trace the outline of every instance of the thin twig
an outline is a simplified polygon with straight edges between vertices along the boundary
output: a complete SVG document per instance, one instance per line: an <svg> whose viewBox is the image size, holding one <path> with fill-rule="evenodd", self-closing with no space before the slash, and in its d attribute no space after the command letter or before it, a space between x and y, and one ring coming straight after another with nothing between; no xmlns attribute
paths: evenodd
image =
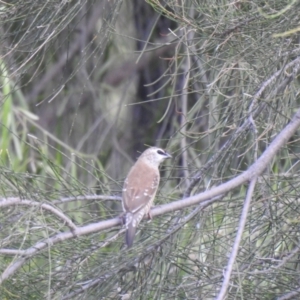
<svg viewBox="0 0 300 300"><path fill-rule="evenodd" d="M52 203L55 204L62 204L71 202L76 201L83 201L87 200L92 201L102 200L109 201L120 201L123 199L119 196L115 196L101 195L86 195L82 196L77 196L61 198L61 199L53 201Z"/></svg>
<svg viewBox="0 0 300 300"><path fill-rule="evenodd" d="M300 126L300 108L294 116L289 124L281 131L255 163L247 170L235 178L221 185L199 194L180 200L153 208L150 213L153 217L194 205L221 195L261 175L266 168L273 159L280 148L286 144ZM81 227L77 227L73 234L72 232L67 232L61 233L37 243L33 246L25 251L23 257L17 259L9 265L0 277L0 284L11 276L20 268L21 268L28 259L47 247L72 238L76 236L80 236L102 231L111 227L118 226L122 223L120 217L91 224Z"/></svg>
<svg viewBox="0 0 300 300"><path fill-rule="evenodd" d="M289 68L294 67L292 75L290 76L280 85L271 93L269 98L273 98L285 88L296 76L299 71L300 56L283 67L272 75L269 79L262 83L261 87L255 94L252 99L252 102L248 110L251 111L250 118L247 118L244 123L240 126L232 136L221 148L216 154L212 156L208 162L194 175L189 186L186 190L184 194L183 199L189 196L196 185L200 182L207 170L211 168L215 161L219 161L220 157L226 156L232 144L253 125L252 120L258 116L265 106L265 104L256 105L265 90L270 84L274 83L277 78Z"/></svg>
<svg viewBox="0 0 300 300"><path fill-rule="evenodd" d="M17 205L22 205L34 207L39 207L52 213L62 220L72 231L75 231L77 227L72 221L72 220L63 213L54 207L48 204L42 203L36 201L24 199L16 198L5 198L7 199L2 199L0 202L0 207L5 207Z"/></svg>
<svg viewBox="0 0 300 300"><path fill-rule="evenodd" d="M229 262L228 262L221 289L216 299L219 300L223 300L225 297L228 287L232 271L238 252L243 233L245 226L249 209L254 190L257 181L257 177L254 177L251 181L248 190L243 208L238 228L238 230L233 247L230 257Z"/></svg>

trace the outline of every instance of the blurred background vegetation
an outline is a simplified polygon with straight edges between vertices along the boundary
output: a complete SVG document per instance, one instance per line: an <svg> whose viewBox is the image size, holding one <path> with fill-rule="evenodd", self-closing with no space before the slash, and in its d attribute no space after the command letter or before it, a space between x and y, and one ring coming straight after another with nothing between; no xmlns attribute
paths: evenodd
<svg viewBox="0 0 300 300"><path fill-rule="evenodd" d="M125 176L140 152L150 145L165 147L175 158L163 166L161 188L155 204L170 202L195 194L229 180L248 168L289 121L299 105L299 80L297 76L300 63L299 1L220 1L94 0L52 1L12 0L0 2L0 186L2 198L15 197L52 205L66 214L78 226L108 219L121 213L121 205L118 199ZM122 250L123 235L118 235L120 227L59 243L37 254L0 286L1 299L210 299L217 295L235 236L247 186L241 186L198 213L195 207L155 218L151 223L142 222L133 250ZM259 179L226 299L299 299L299 257L300 251L299 228L299 131ZM57 233L69 230L61 221L38 206L11 205L0 209L0 249L24 250ZM0 253L0 273L19 258L20 254L9 255ZM91 197L83 201L79 197L93 195L116 196L112 199L101 200Z"/></svg>

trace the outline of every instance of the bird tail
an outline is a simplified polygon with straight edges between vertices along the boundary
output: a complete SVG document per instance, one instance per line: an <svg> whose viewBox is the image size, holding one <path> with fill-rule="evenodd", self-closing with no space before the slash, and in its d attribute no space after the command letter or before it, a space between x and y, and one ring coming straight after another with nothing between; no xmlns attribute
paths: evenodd
<svg viewBox="0 0 300 300"><path fill-rule="evenodd" d="M134 215L131 213L127 213L126 218L126 226L125 241L126 243L128 248L132 246L136 232L136 226L133 226L133 221Z"/></svg>

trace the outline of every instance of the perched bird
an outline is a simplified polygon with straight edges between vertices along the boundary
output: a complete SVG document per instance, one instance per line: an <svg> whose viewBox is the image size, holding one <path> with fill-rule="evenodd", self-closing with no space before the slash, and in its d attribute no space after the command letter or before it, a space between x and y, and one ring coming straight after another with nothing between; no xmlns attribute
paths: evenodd
<svg viewBox="0 0 300 300"><path fill-rule="evenodd" d="M150 209L156 194L159 185L160 177L159 166L165 159L173 157L161 148L152 147L144 151L130 170L124 183L122 194L122 203L125 214L125 223L126 229L125 240L128 247L132 246L137 227L145 214L149 214Z"/></svg>

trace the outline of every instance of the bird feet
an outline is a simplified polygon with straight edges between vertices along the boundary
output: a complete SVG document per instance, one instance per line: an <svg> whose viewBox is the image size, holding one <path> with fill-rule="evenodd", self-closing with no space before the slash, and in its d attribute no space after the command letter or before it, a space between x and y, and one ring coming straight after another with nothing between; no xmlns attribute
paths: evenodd
<svg viewBox="0 0 300 300"><path fill-rule="evenodd" d="M152 217L151 211L150 209L147 215L150 222L151 222L153 218Z"/></svg>
<svg viewBox="0 0 300 300"><path fill-rule="evenodd" d="M121 213L118 217L120 218L122 226L126 224L126 213L125 212Z"/></svg>

